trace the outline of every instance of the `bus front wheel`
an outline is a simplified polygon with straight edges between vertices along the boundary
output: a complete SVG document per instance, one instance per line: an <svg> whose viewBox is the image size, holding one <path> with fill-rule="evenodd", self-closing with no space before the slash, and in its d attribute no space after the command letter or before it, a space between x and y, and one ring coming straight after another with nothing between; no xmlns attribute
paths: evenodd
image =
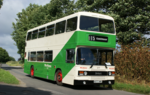
<svg viewBox="0 0 150 95"><path fill-rule="evenodd" d="M56 81L57 85L63 86L61 85L63 85L62 80L62 74L61 70L59 70L57 71L55 77L56 75Z"/></svg>

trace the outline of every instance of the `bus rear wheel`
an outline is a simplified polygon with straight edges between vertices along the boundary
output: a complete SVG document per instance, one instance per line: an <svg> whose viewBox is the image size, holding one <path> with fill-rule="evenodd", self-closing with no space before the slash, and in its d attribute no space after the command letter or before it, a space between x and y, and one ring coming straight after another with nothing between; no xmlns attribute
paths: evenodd
<svg viewBox="0 0 150 95"><path fill-rule="evenodd" d="M32 66L30 70L30 75L33 79L34 77L34 67Z"/></svg>
<svg viewBox="0 0 150 95"><path fill-rule="evenodd" d="M63 86L61 85L63 85L62 80L62 74L61 70L58 70L56 73L56 81L57 85Z"/></svg>

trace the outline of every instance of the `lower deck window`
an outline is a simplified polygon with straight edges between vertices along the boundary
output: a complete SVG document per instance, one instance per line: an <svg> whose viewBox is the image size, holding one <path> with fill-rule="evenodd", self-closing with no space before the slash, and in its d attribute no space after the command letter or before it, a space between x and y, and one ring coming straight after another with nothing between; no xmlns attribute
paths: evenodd
<svg viewBox="0 0 150 95"><path fill-rule="evenodd" d="M48 62L52 62L52 60L53 52L51 51L45 51L44 61Z"/></svg>
<svg viewBox="0 0 150 95"><path fill-rule="evenodd" d="M35 52L28 52L28 61L39 61L52 62L53 58L53 51L44 51L46 52L42 51L37 51L37 53Z"/></svg>
<svg viewBox="0 0 150 95"><path fill-rule="evenodd" d="M75 52L74 49L68 49L66 52L66 62L69 63L74 63L74 56Z"/></svg>
<svg viewBox="0 0 150 95"><path fill-rule="evenodd" d="M37 61L43 61L43 51L39 51L38 53L37 51Z"/></svg>
<svg viewBox="0 0 150 95"><path fill-rule="evenodd" d="M30 56L31 56L29 51L28 54L28 61L30 61Z"/></svg>
<svg viewBox="0 0 150 95"><path fill-rule="evenodd" d="M36 52L31 52L31 55L30 60L32 61L36 61Z"/></svg>

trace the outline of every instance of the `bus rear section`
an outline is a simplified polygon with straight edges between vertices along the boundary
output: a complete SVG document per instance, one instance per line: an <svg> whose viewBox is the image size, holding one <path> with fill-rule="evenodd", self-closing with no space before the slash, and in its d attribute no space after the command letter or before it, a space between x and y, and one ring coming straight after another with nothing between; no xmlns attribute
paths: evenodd
<svg viewBox="0 0 150 95"><path fill-rule="evenodd" d="M114 84L115 71L115 67L113 61L113 50L100 48L84 47L78 47L76 50L76 64L69 72L63 80L64 83L75 85L98 85L102 84L106 85L110 85Z"/></svg>

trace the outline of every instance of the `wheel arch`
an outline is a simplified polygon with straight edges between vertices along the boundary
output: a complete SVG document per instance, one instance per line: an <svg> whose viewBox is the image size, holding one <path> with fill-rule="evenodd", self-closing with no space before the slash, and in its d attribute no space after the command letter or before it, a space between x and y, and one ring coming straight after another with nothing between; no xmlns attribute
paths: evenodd
<svg viewBox="0 0 150 95"><path fill-rule="evenodd" d="M32 64L30 68L31 70L31 67L34 67Z"/></svg>

